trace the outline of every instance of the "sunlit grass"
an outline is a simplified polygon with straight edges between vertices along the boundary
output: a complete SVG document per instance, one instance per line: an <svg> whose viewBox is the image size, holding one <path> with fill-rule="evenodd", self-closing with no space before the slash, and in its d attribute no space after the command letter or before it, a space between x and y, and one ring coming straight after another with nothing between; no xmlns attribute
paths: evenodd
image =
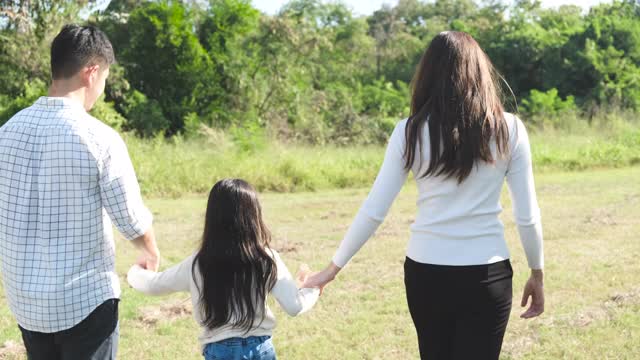
<svg viewBox="0 0 640 360"><path fill-rule="evenodd" d="M504 212L503 216L514 269L514 306L505 341L503 359L640 359L640 270L638 238L640 231L640 166L622 169L590 170L579 172L559 172L536 174L536 181L542 213L545 238L547 311L541 318L530 321L518 319L521 309L517 305L528 270L512 219L509 200L505 193L503 199ZM274 342L281 359L417 359L417 342L405 301L402 266L409 227L415 212L415 188L410 182L401 193L386 220L377 233L330 286L313 311L298 318L289 318L273 303L279 325L274 334ZM266 193L261 196L267 222L274 234L274 243L293 272L303 261L318 270L328 262L369 189L362 188L288 194ZM148 297L130 290L124 281L124 275L136 256L134 247L119 237L117 243L117 269L123 284L121 308L121 338L119 359L200 359L197 337L199 328L189 314L188 293L164 297ZM179 261L195 250L201 232L206 199L204 195L190 195L177 199L151 197L146 201L155 214L155 225L163 260L162 269ZM0 299L0 343L20 344L19 332L2 296ZM24 358L19 355L6 355L8 359Z"/></svg>
<svg viewBox="0 0 640 360"><path fill-rule="evenodd" d="M206 193L217 180L226 177L239 177L248 180L261 191L284 192L317 191L370 186L377 173L384 156L384 146L315 146L277 143L255 138L255 147L250 147L252 139L244 139L241 147L220 131L215 134L187 140L180 138L143 140L130 136L125 136L143 191L146 195L175 197L195 193ZM578 171L599 168L620 168L640 163L640 125L629 122L611 122L606 125L581 126L562 130L546 129L542 131L532 128L530 134L535 172Z"/></svg>

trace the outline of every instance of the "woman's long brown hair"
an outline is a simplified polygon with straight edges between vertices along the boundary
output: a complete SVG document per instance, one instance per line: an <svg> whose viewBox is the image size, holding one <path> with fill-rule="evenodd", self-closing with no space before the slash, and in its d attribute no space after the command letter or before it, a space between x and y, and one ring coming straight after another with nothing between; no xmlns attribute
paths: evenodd
<svg viewBox="0 0 640 360"><path fill-rule="evenodd" d="M404 154L406 170L410 170L416 159L422 152L422 129L426 122L428 126L430 139L430 156L429 165L425 172L415 177L438 176L442 175L448 178L456 178L459 183L463 182L470 174L476 161L481 160L490 163L495 161L491 148L491 141L495 139L498 157L506 155L509 151L508 143L509 133L504 117L504 109L499 95L498 75L488 57L473 38L464 32L449 31L436 35L422 57L412 81L412 98L411 111L405 131L406 146Z"/></svg>

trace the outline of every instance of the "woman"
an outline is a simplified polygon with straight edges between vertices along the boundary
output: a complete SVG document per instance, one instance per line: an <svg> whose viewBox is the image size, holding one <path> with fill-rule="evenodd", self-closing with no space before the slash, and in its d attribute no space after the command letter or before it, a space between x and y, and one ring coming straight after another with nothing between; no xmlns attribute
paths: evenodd
<svg viewBox="0 0 640 360"><path fill-rule="evenodd" d="M412 103L410 117L397 125L390 138L383 164L370 193L345 236L330 265L324 270L310 277L304 287L323 287L334 278L377 229L406 180L409 171L413 172L418 188L418 213L412 226L405 264L405 281L407 301L418 336L421 359L498 359L511 308L512 294L512 272L502 224L498 217L501 210L499 200L505 177L511 194L516 222L531 272L523 294L522 307L531 299L531 305L521 316L529 319L544 312L543 277L543 250L540 214L535 193L527 131L519 118L504 112L499 95L498 77L489 59L472 36L461 32L442 32L434 38L422 58L412 82Z"/></svg>

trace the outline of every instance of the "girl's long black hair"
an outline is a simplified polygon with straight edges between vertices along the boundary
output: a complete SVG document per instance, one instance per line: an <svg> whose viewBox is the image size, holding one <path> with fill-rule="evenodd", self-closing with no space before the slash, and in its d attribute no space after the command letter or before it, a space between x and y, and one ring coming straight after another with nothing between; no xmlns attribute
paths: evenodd
<svg viewBox="0 0 640 360"><path fill-rule="evenodd" d="M200 303L204 316L203 325L210 329L230 324L247 331L252 328L257 314L262 314L261 322L264 318L264 302L268 293L273 287L277 279L276 264L269 247L271 235L262 219L261 209L256 192L251 185L241 179L224 179L214 185L209 195L202 244L194 259L191 275L196 279L196 266L201 276Z"/></svg>

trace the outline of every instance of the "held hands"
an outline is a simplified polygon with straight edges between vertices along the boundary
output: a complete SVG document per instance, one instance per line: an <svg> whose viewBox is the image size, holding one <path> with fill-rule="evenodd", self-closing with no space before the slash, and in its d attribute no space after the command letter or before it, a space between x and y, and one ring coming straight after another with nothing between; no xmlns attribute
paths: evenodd
<svg viewBox="0 0 640 360"><path fill-rule="evenodd" d="M319 288L322 295L325 286L330 282L335 279L336 276L341 269L340 267L339 267L332 262L323 270L315 273L307 277L305 282L302 285L303 288Z"/></svg>
<svg viewBox="0 0 640 360"><path fill-rule="evenodd" d="M297 274L296 276L296 280L298 288L302 288L307 279L311 273L311 269L310 271L308 264L301 264Z"/></svg>
<svg viewBox="0 0 640 360"><path fill-rule="evenodd" d="M525 307L531 297L530 307L519 317L526 319L537 317L544 312L544 298L543 275L542 270L532 270L531 275L525 286L521 303L521 307Z"/></svg>
<svg viewBox="0 0 640 360"><path fill-rule="evenodd" d="M136 238L131 242L142 252L136 263L141 267L150 271L157 272L159 268L160 257L160 253L157 245L153 228L151 228L142 235Z"/></svg>
<svg viewBox="0 0 640 360"><path fill-rule="evenodd" d="M155 272L157 272L159 268L159 253L158 255L152 254L145 252L143 252L138 258L136 262L136 264L140 266L141 268L149 270Z"/></svg>

